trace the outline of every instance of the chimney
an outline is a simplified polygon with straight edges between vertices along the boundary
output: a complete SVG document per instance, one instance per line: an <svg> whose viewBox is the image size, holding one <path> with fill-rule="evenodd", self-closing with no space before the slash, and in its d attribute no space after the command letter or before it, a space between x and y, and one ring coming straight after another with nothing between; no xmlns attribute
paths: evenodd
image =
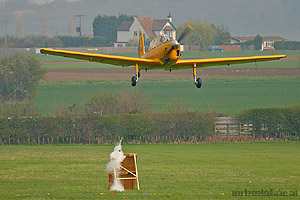
<svg viewBox="0 0 300 200"><path fill-rule="evenodd" d="M170 22L172 22L172 17L170 12L169 15L167 17Z"/></svg>

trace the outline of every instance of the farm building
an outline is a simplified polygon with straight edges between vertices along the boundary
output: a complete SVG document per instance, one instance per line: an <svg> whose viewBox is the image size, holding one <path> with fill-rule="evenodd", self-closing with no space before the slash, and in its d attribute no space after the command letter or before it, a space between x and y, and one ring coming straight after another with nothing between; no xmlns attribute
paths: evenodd
<svg viewBox="0 0 300 200"><path fill-rule="evenodd" d="M144 17L136 16L134 17L134 21L123 21L121 24L118 28L117 33L117 42L113 45L116 47L125 47L130 39L133 39L138 40L139 34L139 30L141 29L143 33L144 39L148 39L153 38L161 34L165 34L166 35L171 39L175 39L176 37L176 29L172 22L172 18L170 13L167 18L168 19L155 19L148 17Z"/></svg>
<svg viewBox="0 0 300 200"><path fill-rule="evenodd" d="M262 36L263 41L261 50L262 50L266 48L274 48L274 43L277 41L287 41L287 39L277 36ZM231 44L239 43L249 41L254 40L255 36L247 36L243 37L233 37L231 41Z"/></svg>

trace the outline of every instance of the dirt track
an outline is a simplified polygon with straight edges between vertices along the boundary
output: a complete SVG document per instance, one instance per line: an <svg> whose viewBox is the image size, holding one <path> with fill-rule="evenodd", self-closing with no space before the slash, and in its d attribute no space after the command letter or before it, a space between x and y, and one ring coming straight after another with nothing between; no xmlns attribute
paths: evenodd
<svg viewBox="0 0 300 200"><path fill-rule="evenodd" d="M46 80L52 80L56 81L67 80L129 80L133 76L134 72L134 68L122 68L118 69L114 68L114 69L55 69L49 69L46 76ZM203 78L214 78L237 77L246 77L269 76L300 76L300 68L265 68L267 69L259 68L203 68L197 70L197 76ZM157 70L153 70L146 72L141 70L141 79L185 79L192 78L192 70L186 70L175 70L170 73L169 71Z"/></svg>

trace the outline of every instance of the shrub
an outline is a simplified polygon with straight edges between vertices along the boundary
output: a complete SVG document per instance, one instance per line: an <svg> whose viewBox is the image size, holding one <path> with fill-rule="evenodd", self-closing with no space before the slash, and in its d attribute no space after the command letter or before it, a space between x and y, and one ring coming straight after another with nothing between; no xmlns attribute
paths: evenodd
<svg viewBox="0 0 300 200"><path fill-rule="evenodd" d="M0 89L0 98L2 102L9 101L23 101L27 99L32 99L35 95L36 89L40 81L44 76L46 72L46 69L42 68L40 62L36 58L32 56L28 56L20 55L16 54L16 55L5 57L0 61L0 83L1 81Z"/></svg>

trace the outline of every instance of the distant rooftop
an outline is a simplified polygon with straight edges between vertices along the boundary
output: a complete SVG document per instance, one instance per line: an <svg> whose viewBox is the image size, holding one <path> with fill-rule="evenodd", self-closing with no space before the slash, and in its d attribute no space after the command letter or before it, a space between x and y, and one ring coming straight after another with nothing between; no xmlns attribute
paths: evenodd
<svg viewBox="0 0 300 200"><path fill-rule="evenodd" d="M164 29L165 30L176 30L176 29L172 22L168 19L154 19L150 17L145 17L135 16L136 18L139 22L148 36L149 37L154 37L156 36L154 32L155 31L161 31L164 27ZM129 31L133 23L133 21L123 21L117 30L120 31ZM164 26L165 26L168 20L171 26L166 26L165 29ZM170 15L170 13L168 17L172 17Z"/></svg>
<svg viewBox="0 0 300 200"><path fill-rule="evenodd" d="M120 31L129 31L130 28L133 22L134 21L123 21L120 25L117 30Z"/></svg>

